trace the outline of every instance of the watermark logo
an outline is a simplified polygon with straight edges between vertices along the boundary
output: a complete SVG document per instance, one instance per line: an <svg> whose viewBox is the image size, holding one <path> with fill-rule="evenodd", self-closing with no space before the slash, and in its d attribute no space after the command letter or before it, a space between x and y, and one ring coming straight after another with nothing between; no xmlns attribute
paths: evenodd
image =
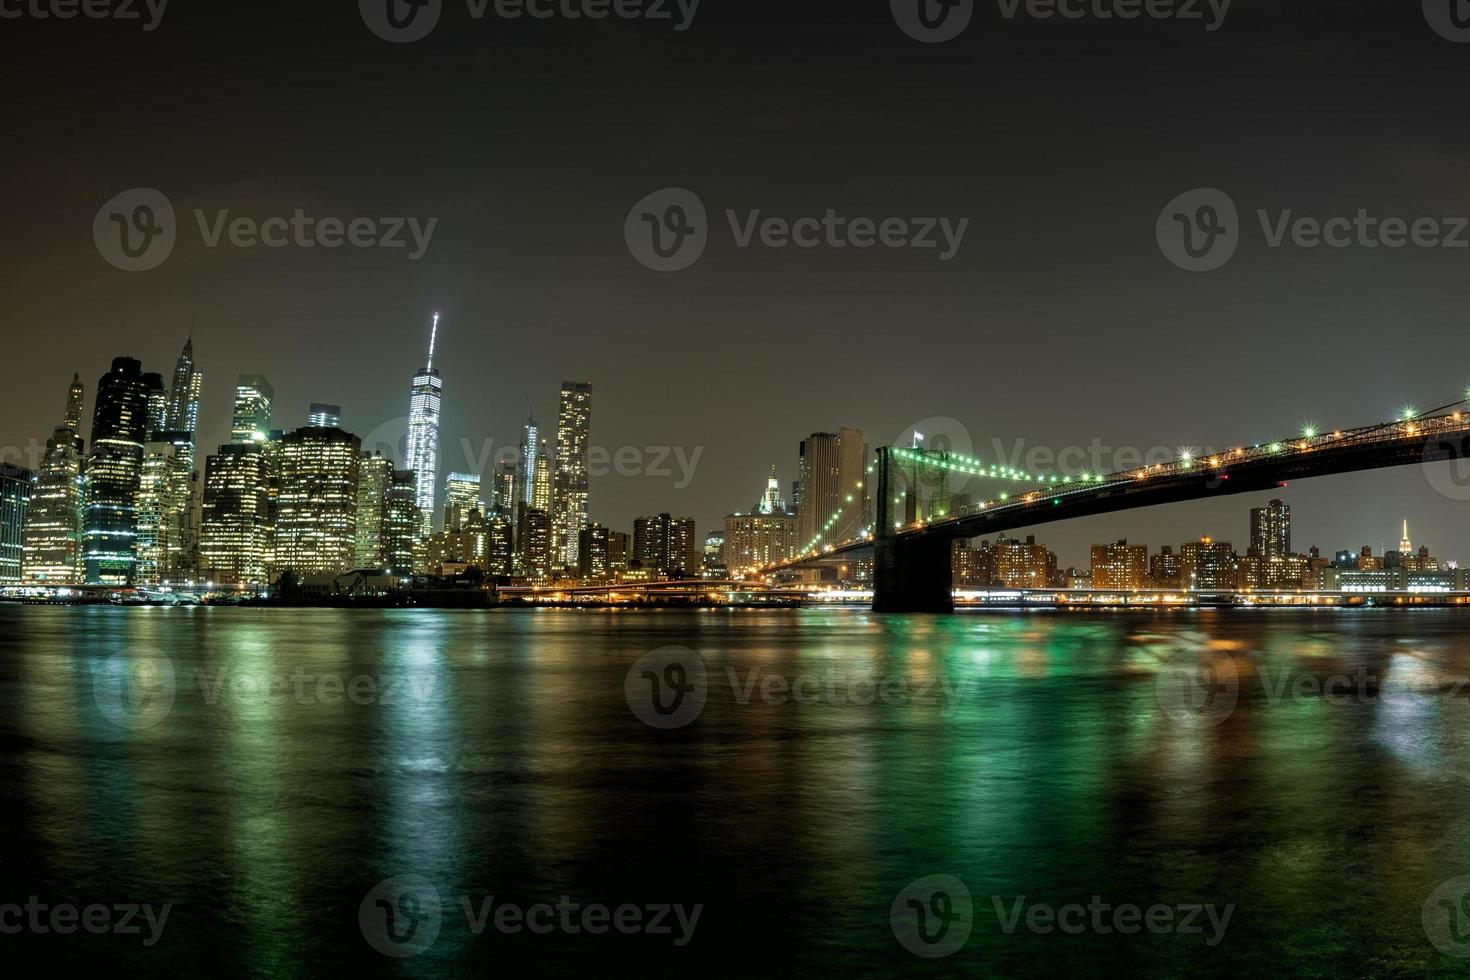
<svg viewBox="0 0 1470 980"><path fill-rule="evenodd" d="M1432 29L1443 38L1456 43L1470 43L1470 3L1465 0L1422 0L1424 16Z"/></svg>
<svg viewBox="0 0 1470 980"><path fill-rule="evenodd" d="M892 15L899 28L912 39L925 43L943 43L959 37L968 28L974 13L974 0L891 0Z"/></svg>
<svg viewBox="0 0 1470 980"><path fill-rule="evenodd" d="M1470 875L1463 875L1441 884L1425 901L1422 912L1422 923L1426 935L1436 948L1447 955L1460 959L1470 958Z"/></svg>
<svg viewBox="0 0 1470 980"><path fill-rule="evenodd" d="M951 955L963 947L968 940L974 926L972 897L967 887L959 878L944 873L918 879L904 888L893 901L890 910L890 923L894 934L900 944L911 953L924 958L939 958Z"/></svg>
<svg viewBox="0 0 1470 980"><path fill-rule="evenodd" d="M394 43L408 43L421 40L435 29L442 13L443 0L359 0L359 9L364 23L372 33L386 41Z"/></svg>
<svg viewBox="0 0 1470 980"><path fill-rule="evenodd" d="M761 209L724 209L724 218L736 248L796 249L937 249L939 261L947 262L958 256L970 223L970 218L888 216L881 218L842 215L830 207L821 215L787 217L764 214ZM667 188L643 198L631 209L624 223L624 237L630 252L645 267L661 272L674 272L689 268L702 256L713 231L701 198L685 188Z"/></svg>
<svg viewBox="0 0 1470 980"><path fill-rule="evenodd" d="M650 727L666 730L681 728L693 722L702 711L709 692L707 669L699 653L685 647L669 646L653 651L639 659L626 675L624 688L625 698L633 714Z"/></svg>
<svg viewBox="0 0 1470 980"><path fill-rule="evenodd" d="M1458 501L1470 501L1470 435L1445 435L1428 439L1425 446L1423 470L1427 481L1434 490L1447 499Z"/></svg>
<svg viewBox="0 0 1470 980"><path fill-rule="evenodd" d="M1225 656L1211 662L1169 667L1158 674L1156 680L1156 692L1159 704L1167 716L1177 722L1190 722L1212 726L1224 721L1233 711L1239 698L1239 677L1233 661Z"/></svg>
<svg viewBox="0 0 1470 980"><path fill-rule="evenodd" d="M100 255L114 267L126 272L143 272L156 268L169 258L176 244L177 230L174 208L165 194L153 188L134 188L115 195L100 208L93 222L93 238Z"/></svg>
<svg viewBox="0 0 1470 980"><path fill-rule="evenodd" d="M1235 908L1233 904L1218 906L1212 903L1192 903L1173 905L1158 903L1145 907L1134 903L1114 903L1104 900L1101 895L1093 895L1086 905L1076 902L1055 906L1044 903L1028 903L1026 895L1017 896L1008 902L1002 896L994 895L990 898L1002 932L1011 936L1023 925L1027 931L1037 935L1134 934L1144 931L1156 935L1205 936L1205 946L1216 947L1223 941Z"/></svg>
<svg viewBox="0 0 1470 980"><path fill-rule="evenodd" d="M442 922L442 904L438 890L431 881L419 875L400 875L381 882L366 895L359 907L359 925L366 941L377 951L392 958L407 958L419 955L433 945L439 934Z"/></svg>
<svg viewBox="0 0 1470 980"><path fill-rule="evenodd" d="M1160 212L1156 224L1156 239L1163 254L1173 265L1190 272L1209 272L1220 268L1230 261L1238 247L1241 235L1238 210L1229 195L1217 188L1198 188L1177 196Z"/></svg>
<svg viewBox="0 0 1470 980"><path fill-rule="evenodd" d="M79 932L92 935L138 936L142 946L151 948L159 943L173 906L170 902L157 907L150 903L96 903L81 905L68 902L52 903L31 894L25 904L13 903L0 904L0 935L17 935L23 933L38 935L72 935Z"/></svg>
<svg viewBox="0 0 1470 980"><path fill-rule="evenodd" d="M101 713L120 728L145 729L156 726L168 716L174 704L176 693L176 679L173 664L167 656L125 650L110 657L97 668L93 678L93 698Z"/></svg>
<svg viewBox="0 0 1470 980"><path fill-rule="evenodd" d="M704 203L694 192L684 188L666 188L644 197L629 211L624 228L625 241L632 255L647 268L660 272L677 272L691 267L702 257L709 240L709 223Z"/></svg>

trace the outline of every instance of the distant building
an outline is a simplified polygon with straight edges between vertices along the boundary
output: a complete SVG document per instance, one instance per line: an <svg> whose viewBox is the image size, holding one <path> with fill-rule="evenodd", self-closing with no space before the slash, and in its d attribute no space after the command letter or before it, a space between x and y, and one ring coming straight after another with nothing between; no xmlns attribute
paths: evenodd
<svg viewBox="0 0 1470 980"><path fill-rule="evenodd" d="M1279 499L1273 499L1264 507L1250 509L1251 541L1248 554L1268 558L1280 558L1292 553L1291 540L1291 508Z"/></svg>
<svg viewBox="0 0 1470 980"><path fill-rule="evenodd" d="M132 358L120 357L113 360L111 370L99 380L92 424L91 448L86 467L83 549L86 582L93 584L124 585L134 582L136 563L137 506L141 480L143 449L147 436L149 398L140 363Z"/></svg>
<svg viewBox="0 0 1470 980"><path fill-rule="evenodd" d="M309 407L307 418L307 426L317 428L342 428L342 411L339 405L312 402Z"/></svg>
<svg viewBox="0 0 1470 980"><path fill-rule="evenodd" d="M1151 587L1159 589L1181 588L1181 556L1175 552L1172 546L1165 545L1151 558L1149 578Z"/></svg>
<svg viewBox="0 0 1470 980"><path fill-rule="evenodd" d="M544 510L537 508L523 510L519 537L520 543L520 573L523 577L539 582L551 579L551 528L550 515Z"/></svg>
<svg viewBox="0 0 1470 980"><path fill-rule="evenodd" d="M298 575L333 573L349 570L355 565L358 481L360 477L360 438L336 428L306 427L286 434L281 441L281 482L276 521L276 563L279 569L293 571Z"/></svg>
<svg viewBox="0 0 1470 980"><path fill-rule="evenodd" d="M26 584L42 586L68 586L80 583L82 576L82 512L83 504L81 474L83 445L80 435L83 389L79 375L75 375L69 391L63 422L48 440L40 468L33 480L26 527L23 579Z"/></svg>
<svg viewBox="0 0 1470 980"><path fill-rule="evenodd" d="M0 463L0 585L20 585L22 581L26 540L26 528L33 474L29 470L6 463Z"/></svg>
<svg viewBox="0 0 1470 980"><path fill-rule="evenodd" d="M446 478L444 517L444 531L461 531L470 511L478 511L483 515L487 508L485 503L481 498L481 477L477 474L451 472Z"/></svg>
<svg viewBox="0 0 1470 980"><path fill-rule="evenodd" d="M1092 545L1091 553L1090 587L1100 591L1132 591L1147 588L1149 576L1149 560L1147 545L1131 545L1124 539L1112 544Z"/></svg>
<svg viewBox="0 0 1470 980"><path fill-rule="evenodd" d="M384 527L388 509L388 495L395 469L392 461L379 452L369 453L364 452L360 458L357 503L357 515L355 533L354 565L359 568L388 568L390 564L385 544Z"/></svg>
<svg viewBox="0 0 1470 980"><path fill-rule="evenodd" d="M608 556L609 532L605 526L593 523L585 526L579 531L580 539L578 546L578 573L581 578L594 581L606 580L612 577Z"/></svg>
<svg viewBox="0 0 1470 980"><path fill-rule="evenodd" d="M266 441L269 436L274 397L274 389L265 377L258 375L240 375L237 380L231 430L231 443L244 444ZM336 423L340 427L340 409Z"/></svg>
<svg viewBox="0 0 1470 980"><path fill-rule="evenodd" d="M1182 587L1191 591L1234 591L1238 586L1238 573L1236 557L1230 542L1216 542L1207 536L1200 540L1182 545L1180 557L1180 570Z"/></svg>
<svg viewBox="0 0 1470 980"><path fill-rule="evenodd" d="M552 507L553 527L553 563L557 568L578 569L579 530L588 522L589 506L589 461L592 384L566 381L561 383Z"/></svg>
<svg viewBox="0 0 1470 980"><path fill-rule="evenodd" d="M609 569L614 575L628 570L631 556L631 541L629 533L610 530L608 534L608 557Z"/></svg>
<svg viewBox="0 0 1470 980"><path fill-rule="evenodd" d="M977 547L969 539L960 539L954 543L952 557L953 584L955 588L981 590L991 588L999 584L996 552L989 540L981 540Z"/></svg>
<svg viewBox="0 0 1470 980"><path fill-rule="evenodd" d="M797 517L781 510L781 512L730 515L725 518L722 539L722 564L731 575L744 575L789 560L797 554Z"/></svg>
<svg viewBox="0 0 1470 980"><path fill-rule="evenodd" d="M386 488L382 528L382 545L384 562L391 573L402 576L410 573L414 569L416 549L419 543L422 520L418 504L419 485L414 471L394 469Z"/></svg>
<svg viewBox="0 0 1470 980"><path fill-rule="evenodd" d="M203 498L203 513L199 551L201 577L218 587L253 588L268 584L272 537L267 451L260 442L226 444L206 459Z"/></svg>
<svg viewBox="0 0 1470 980"><path fill-rule="evenodd" d="M696 537L695 521L691 518L675 518L666 512L655 516L641 517L635 520L633 536L633 558L641 569L672 578L698 577L701 565Z"/></svg>
<svg viewBox="0 0 1470 980"><path fill-rule="evenodd" d="M1057 564L1055 554L1036 542L1034 535L1028 535L1024 542L1002 538L996 545L996 577L1005 588L1040 589L1052 585L1057 578Z"/></svg>

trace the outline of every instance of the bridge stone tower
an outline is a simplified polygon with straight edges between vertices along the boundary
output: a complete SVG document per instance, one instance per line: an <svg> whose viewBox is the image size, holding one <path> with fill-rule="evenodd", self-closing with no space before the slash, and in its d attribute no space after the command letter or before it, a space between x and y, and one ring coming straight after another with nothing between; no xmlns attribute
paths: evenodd
<svg viewBox="0 0 1470 980"><path fill-rule="evenodd" d="M902 538L896 534L897 513L913 514L914 495L918 492L917 480L901 481L890 446L878 449L876 504L876 521L874 529L874 590L873 611L878 612L913 613L948 613L953 611L952 537L942 531L931 534L911 532ZM902 511L894 510L900 503L905 505Z"/></svg>

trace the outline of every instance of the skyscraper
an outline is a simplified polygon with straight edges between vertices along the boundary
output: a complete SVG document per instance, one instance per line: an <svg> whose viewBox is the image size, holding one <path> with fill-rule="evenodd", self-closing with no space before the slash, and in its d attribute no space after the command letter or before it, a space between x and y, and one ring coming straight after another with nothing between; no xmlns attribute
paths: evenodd
<svg viewBox="0 0 1470 980"><path fill-rule="evenodd" d="M268 583L271 537L269 497L269 457L266 447L259 441L228 443L206 459L203 491L200 545L200 576L217 587L242 588L258 587Z"/></svg>
<svg viewBox="0 0 1470 980"><path fill-rule="evenodd" d="M563 382L560 393L553 500L553 565L576 570L581 527L588 522L589 492L588 464L592 386L587 383Z"/></svg>
<svg viewBox="0 0 1470 980"><path fill-rule="evenodd" d="M1292 553L1291 540L1291 508L1280 499L1271 499L1266 507L1250 509L1251 541L1248 554L1268 559L1284 557Z"/></svg>
<svg viewBox="0 0 1470 980"><path fill-rule="evenodd" d="M405 466L414 472L416 483L416 502L420 512L420 537L427 537L432 525L435 505L439 441L439 430L442 402L442 378L433 363L440 314L434 313L427 364L414 377L412 385Z"/></svg>
<svg viewBox="0 0 1470 980"><path fill-rule="evenodd" d="M529 416L523 424L519 452L519 468L517 480L518 492L518 501L528 507L534 506L534 481L539 449L539 429L533 416Z"/></svg>
<svg viewBox="0 0 1470 980"><path fill-rule="evenodd" d="M172 432L188 433L192 436L197 430L198 411L202 387L202 373L195 364L191 335L187 340L175 367L169 398L165 429Z"/></svg>
<svg viewBox="0 0 1470 980"><path fill-rule="evenodd" d="M193 577L197 555L200 515L200 477L196 465L196 436L203 377L194 359L191 335L187 340L176 363L168 398L168 407L163 430L149 434L147 439L170 442L174 447L174 460L169 475L171 483L170 510L166 519L176 533L168 566L163 570L163 578L170 580L183 580Z"/></svg>
<svg viewBox="0 0 1470 980"><path fill-rule="evenodd" d="M154 586L171 581L182 548L181 535L183 528L182 511L186 504L179 496L186 486L177 477L178 451L174 443L151 439L145 443L139 487L137 526L137 562L135 580L140 585Z"/></svg>
<svg viewBox="0 0 1470 980"><path fill-rule="evenodd" d="M28 505L32 487L32 474L29 470L6 463L0 463L0 585L18 585L22 583Z"/></svg>
<svg viewBox="0 0 1470 980"><path fill-rule="evenodd" d="M495 472L492 494L492 508L497 509L508 515L513 513L515 508L515 489L517 468L515 462L505 458L499 462Z"/></svg>
<svg viewBox="0 0 1470 980"><path fill-rule="evenodd" d="M452 472L446 478L446 489L444 521L443 529L447 532L458 532L464 530L464 525L471 511L478 511L483 515L486 510L486 505L480 496L481 480L478 474Z"/></svg>
<svg viewBox="0 0 1470 980"><path fill-rule="evenodd" d="M358 512L355 535L355 565L360 568L386 568L389 564L384 544L384 524L387 508L388 491L393 479L394 467L392 461L376 452L372 454L364 453L360 462L358 493Z"/></svg>
<svg viewBox="0 0 1470 980"><path fill-rule="evenodd" d="M237 444L265 441L269 434L274 396L273 388L265 377L258 375L240 375L237 382L232 420L231 442Z"/></svg>
<svg viewBox="0 0 1470 980"><path fill-rule="evenodd" d="M535 462L532 489L531 507L535 509L550 513L552 494L552 485L549 461L543 449L538 455Z"/></svg>
<svg viewBox="0 0 1470 980"><path fill-rule="evenodd" d="M391 572L398 575L408 575L413 569L416 545L420 540L421 517L417 503L417 475L411 470L394 470L388 486L385 501L382 531L382 543L384 563Z"/></svg>
<svg viewBox="0 0 1470 980"><path fill-rule="evenodd" d="M88 458L84 518L84 553L85 581L92 584L129 584L133 580L136 558L137 510L148 410L148 395L139 361L126 357L114 358L111 370L99 380L92 424L91 451Z"/></svg>
<svg viewBox="0 0 1470 980"><path fill-rule="evenodd" d="M1413 550L1407 526L1406 518L1403 523L1402 536L1399 545L1399 551L1401 555L1407 555L1411 554Z"/></svg>
<svg viewBox="0 0 1470 980"><path fill-rule="evenodd" d="M79 435L84 392L78 374L69 389L63 424L55 430L48 442L41 466L33 482L26 529L23 580L30 585L74 585L81 581L82 496L81 473L82 440Z"/></svg>
<svg viewBox="0 0 1470 980"><path fill-rule="evenodd" d="M310 427L325 428L342 428L342 410L340 405L313 402L309 406L306 425Z"/></svg>
<svg viewBox="0 0 1470 980"><path fill-rule="evenodd" d="M830 526L838 512L839 489L840 446L839 435L831 433L814 433L801 442L799 459L801 492L797 518L798 550L804 552L836 539L829 537Z"/></svg>
<svg viewBox="0 0 1470 980"><path fill-rule="evenodd" d="M295 571L298 575L341 572L351 568L355 560L357 499L360 464L360 441L357 436L334 428L307 427L285 434L281 441L280 476L281 483L276 516L275 561L278 569Z"/></svg>

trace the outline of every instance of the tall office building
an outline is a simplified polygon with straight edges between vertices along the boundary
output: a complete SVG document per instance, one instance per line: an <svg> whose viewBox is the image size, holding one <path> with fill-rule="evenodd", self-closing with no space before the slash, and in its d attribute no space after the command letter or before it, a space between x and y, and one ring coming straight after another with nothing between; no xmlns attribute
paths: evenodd
<svg viewBox="0 0 1470 980"><path fill-rule="evenodd" d="M514 574L512 520L509 510L495 508L485 517L486 541L485 568L488 575L496 579L507 579Z"/></svg>
<svg viewBox="0 0 1470 980"><path fill-rule="evenodd" d="M801 489L797 518L798 550L805 551L838 539L829 535L839 510L839 469L841 457L839 436L833 433L814 433L800 443L799 474Z"/></svg>
<svg viewBox="0 0 1470 980"><path fill-rule="evenodd" d="M547 581L551 576L551 520L546 511L536 508L523 510L520 523L519 544L519 574L534 581Z"/></svg>
<svg viewBox="0 0 1470 980"><path fill-rule="evenodd" d="M516 498L515 494L517 467L514 461L506 459L499 462L495 471L491 505L507 514L514 514Z"/></svg>
<svg viewBox="0 0 1470 980"><path fill-rule="evenodd" d="M383 562L389 571L400 576L410 574L413 570L417 544L421 541L421 516L417 501L418 488L416 473L411 470L394 470L387 488L383 514L382 531Z"/></svg>
<svg viewBox="0 0 1470 980"><path fill-rule="evenodd" d="M866 474L869 452L863 430L843 426L838 432L838 470L836 512L838 516L828 533L828 541L844 541L855 537L869 528L872 523Z"/></svg>
<svg viewBox="0 0 1470 980"><path fill-rule="evenodd" d="M140 585L155 586L170 582L182 551L183 513L186 502L179 497L187 485L176 478L179 464L177 447L171 442L152 439L145 444L139 487L136 535L137 561L135 580Z"/></svg>
<svg viewBox="0 0 1470 980"><path fill-rule="evenodd" d="M411 393L405 466L416 474L416 503L420 511L420 536L426 538L431 529L435 507L439 444L439 429L442 405L442 379L433 364L440 314L434 313L427 363L413 378Z"/></svg>
<svg viewBox="0 0 1470 980"><path fill-rule="evenodd" d="M262 441L267 435L261 431L259 440L253 439L253 429L251 441L242 441L220 446L217 453L206 458L203 492L199 568L200 577L216 588L254 589L268 583L272 531L269 490L269 455Z"/></svg>
<svg viewBox="0 0 1470 980"><path fill-rule="evenodd" d="M342 410L340 405L312 402L309 406L306 423L307 427L326 428L342 428Z"/></svg>
<svg viewBox="0 0 1470 980"><path fill-rule="evenodd" d="M1231 542L1214 542L1210 537L1204 537L1198 541L1186 543L1180 549L1180 575L1182 588L1193 591L1217 591L1234 590L1239 585L1238 565Z"/></svg>
<svg viewBox="0 0 1470 980"><path fill-rule="evenodd" d="M1402 536L1399 545L1399 549L1400 555L1408 555L1412 553L1413 549L1407 525L1406 518L1403 523Z"/></svg>
<svg viewBox="0 0 1470 980"><path fill-rule="evenodd" d="M83 538L84 580L91 584L130 584L134 578L136 558L137 507L148 412L148 393L139 361L128 357L114 358L111 370L99 380L93 416L90 454L87 463Z"/></svg>
<svg viewBox="0 0 1470 980"><path fill-rule="evenodd" d="M587 383L562 382L558 419L555 474L552 505L555 524L553 545L554 559L561 567L575 570L579 566L578 553L581 527L589 520L589 481L588 466L592 385Z"/></svg>
<svg viewBox="0 0 1470 980"><path fill-rule="evenodd" d="M673 518L668 512L657 515L637 518L634 523L632 556L643 570L670 577L697 577L701 568L700 552L695 523L692 518Z"/></svg>
<svg viewBox="0 0 1470 980"><path fill-rule="evenodd" d="M147 438L152 439L158 434L168 431L169 407L169 397L161 374L148 372L143 375L145 388L147 392L148 412L146 427Z"/></svg>
<svg viewBox="0 0 1470 980"><path fill-rule="evenodd" d="M376 452L371 454L363 453L360 463L357 504L357 518L355 534L355 565L360 568L386 568L389 564L385 547L384 526L387 510L388 492L393 480L394 468L392 461Z"/></svg>
<svg viewBox="0 0 1470 980"><path fill-rule="evenodd" d="M590 523L580 530L578 575L583 579L595 581L607 580L610 576L610 568L608 560L608 529L601 524Z"/></svg>
<svg viewBox="0 0 1470 980"><path fill-rule="evenodd" d="M82 442L79 434L84 390L77 374L69 389L63 423L48 440L44 457L33 482L26 529L23 579L26 584L45 586L70 586L81 582L82 500L81 466Z"/></svg>
<svg viewBox="0 0 1470 980"><path fill-rule="evenodd" d="M356 545L357 494L360 471L360 437L335 428L304 427L282 436L280 454L280 491L277 506L275 538L275 561L277 568L301 575L343 572L354 565Z"/></svg>
<svg viewBox="0 0 1470 980"><path fill-rule="evenodd" d="M1265 507L1251 509L1250 514L1251 541L1248 554L1264 558L1282 558L1292 553L1291 538L1291 508L1279 499L1271 499Z"/></svg>
<svg viewBox="0 0 1470 980"><path fill-rule="evenodd" d="M541 450L539 428L533 416L528 415L523 425L519 444L516 499L527 507L534 506L533 500L536 463Z"/></svg>
<svg viewBox="0 0 1470 980"><path fill-rule="evenodd" d="M478 511L482 516L487 509L485 502L480 498L481 479L478 474L452 472L446 478L446 486L443 530L447 532L461 532L471 511Z"/></svg>
<svg viewBox="0 0 1470 980"><path fill-rule="evenodd" d="M23 578L27 516L33 476L29 470L6 463L0 463L0 585L11 586L21 585Z"/></svg>
<svg viewBox="0 0 1470 980"><path fill-rule="evenodd" d="M746 574L795 557L797 547L796 516L782 510L765 513L728 515L724 521L724 537L721 556L726 569L732 574Z"/></svg>
<svg viewBox="0 0 1470 980"><path fill-rule="evenodd" d="M550 514L552 497L552 483L549 461L543 449L538 455L535 462L532 483L531 508L544 511Z"/></svg>
<svg viewBox="0 0 1470 980"><path fill-rule="evenodd" d="M187 341L176 364L170 391L165 430L178 433L187 433L192 437L197 430L198 411L202 388L202 373L195 363L191 336Z"/></svg>
<svg viewBox="0 0 1470 980"><path fill-rule="evenodd" d="M195 361L191 335L187 340L176 363L168 398L168 408L163 430L149 433L148 440L172 443L175 456L169 474L171 484L170 511L166 519L176 533L167 565L162 571L166 581L183 581L192 579L197 561L200 520L200 476L196 463L196 437L203 376Z"/></svg>
<svg viewBox="0 0 1470 980"><path fill-rule="evenodd" d="M246 444L254 442L265 442L269 435L274 395L273 388L265 377L258 375L240 375L237 382L232 420L231 443Z"/></svg>

